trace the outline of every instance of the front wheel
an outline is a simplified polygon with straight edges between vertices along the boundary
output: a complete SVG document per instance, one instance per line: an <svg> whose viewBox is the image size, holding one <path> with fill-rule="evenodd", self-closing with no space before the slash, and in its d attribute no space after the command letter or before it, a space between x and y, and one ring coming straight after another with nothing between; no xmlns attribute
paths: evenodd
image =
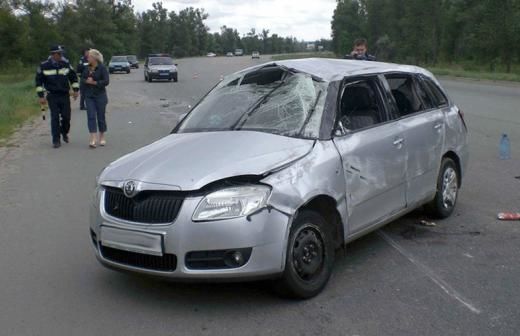
<svg viewBox="0 0 520 336"><path fill-rule="evenodd" d="M426 210L429 215L435 218L443 219L449 217L454 210L458 196L460 178L456 164L451 158L444 158L441 163L437 184L437 189L435 197L430 203L426 205Z"/></svg>
<svg viewBox="0 0 520 336"><path fill-rule="evenodd" d="M173 81L176 82L178 82L178 76L176 73L173 77Z"/></svg>
<svg viewBox="0 0 520 336"><path fill-rule="evenodd" d="M321 292L327 283L332 272L335 251L330 227L321 215L313 211L305 210L298 214L294 221L290 232L287 249L285 269L283 275L275 284L276 291L281 295L299 299L307 299L315 296Z"/></svg>

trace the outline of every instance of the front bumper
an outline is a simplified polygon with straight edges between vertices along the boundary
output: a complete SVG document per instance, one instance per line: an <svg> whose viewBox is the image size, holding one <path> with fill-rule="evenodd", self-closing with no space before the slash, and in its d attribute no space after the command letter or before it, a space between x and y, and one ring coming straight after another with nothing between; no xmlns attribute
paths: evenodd
<svg viewBox="0 0 520 336"><path fill-rule="evenodd" d="M157 79L170 80L177 77L177 72L171 72L171 71L167 73L166 72L162 73L152 72L148 72L148 78L152 79Z"/></svg>
<svg viewBox="0 0 520 336"><path fill-rule="evenodd" d="M99 203L91 206L90 227L92 240L97 259L104 265L110 268L168 278L182 280L240 280L273 277L283 272L284 264L289 217L273 209L266 209L247 218L241 218L209 222L193 222L191 218L194 210L200 201L202 197L188 198L184 200L182 207L176 219L173 223L165 225L146 225L127 222L111 217L105 213L103 207L98 206L104 204L104 193L101 191ZM161 237L162 255L176 258L174 270L159 270L118 262L105 252L112 245L102 236L107 230L111 232L110 241L118 240L117 233L127 237L132 234L141 235L152 235ZM204 269L189 267L187 257L190 252L198 251L241 250L239 249L252 251L246 262L243 266L232 268ZM147 258L155 258L146 253L141 256ZM137 252L131 248L126 251ZM126 237L120 239L128 241Z"/></svg>

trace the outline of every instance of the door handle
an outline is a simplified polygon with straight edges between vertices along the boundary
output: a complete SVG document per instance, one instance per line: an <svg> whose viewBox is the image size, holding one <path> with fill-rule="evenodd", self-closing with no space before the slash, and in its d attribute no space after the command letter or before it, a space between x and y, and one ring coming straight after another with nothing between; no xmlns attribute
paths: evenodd
<svg viewBox="0 0 520 336"><path fill-rule="evenodd" d="M393 145L399 148L401 147L404 141L404 139L402 138L398 138L394 140Z"/></svg>
<svg viewBox="0 0 520 336"><path fill-rule="evenodd" d="M443 127L443 124L441 123L437 124L434 126L434 129L439 130Z"/></svg>

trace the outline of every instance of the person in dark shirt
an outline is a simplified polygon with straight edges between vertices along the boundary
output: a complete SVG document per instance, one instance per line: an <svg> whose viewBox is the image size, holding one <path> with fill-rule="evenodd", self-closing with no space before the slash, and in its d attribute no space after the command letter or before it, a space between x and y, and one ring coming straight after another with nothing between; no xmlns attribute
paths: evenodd
<svg viewBox="0 0 520 336"><path fill-rule="evenodd" d="M83 52L76 69L78 76L82 76L83 73L86 67L88 67L88 56L89 48L83 50ZM80 81L80 110L86 110L85 103L85 96L83 93L85 88L84 87Z"/></svg>
<svg viewBox="0 0 520 336"><path fill-rule="evenodd" d="M345 55L345 59L359 60L370 61L376 61L376 57L368 53L368 43L366 39L362 38L359 39L357 39L354 43L353 51L349 54Z"/></svg>
<svg viewBox="0 0 520 336"><path fill-rule="evenodd" d="M105 134L107 130L106 117L106 108L108 100L106 88L109 84L109 74L106 68L103 64L103 56L97 49L90 49L88 56L88 66L85 68L81 77L81 81L84 86L84 92L87 111L88 127L90 135L89 144L90 148L96 148L98 140L101 146L106 146Z"/></svg>
<svg viewBox="0 0 520 336"><path fill-rule="evenodd" d="M78 81L76 73L68 61L62 55L63 49L59 46L53 46L50 50L51 56L45 61L41 63L37 70L35 80L37 94L39 98L40 105L46 105L48 101L51 118L51 130L53 147L58 149L61 145L60 134L64 142L68 143L69 139L68 134L70 130L70 119L71 115L70 98L70 89L72 86L74 99L77 99L79 87ZM47 94L45 98L45 91Z"/></svg>

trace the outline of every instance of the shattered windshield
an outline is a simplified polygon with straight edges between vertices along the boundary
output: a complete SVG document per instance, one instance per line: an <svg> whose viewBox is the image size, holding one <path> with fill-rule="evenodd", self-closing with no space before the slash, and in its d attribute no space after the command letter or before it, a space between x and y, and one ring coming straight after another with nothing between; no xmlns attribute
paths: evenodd
<svg viewBox="0 0 520 336"><path fill-rule="evenodd" d="M178 128L178 133L214 131L236 131L245 130L265 132L287 136L307 138L319 138L319 131L325 98L327 83L315 81L310 75L302 73L294 73L276 66L268 66L254 71L232 75L224 80L218 85L195 107Z"/></svg>

